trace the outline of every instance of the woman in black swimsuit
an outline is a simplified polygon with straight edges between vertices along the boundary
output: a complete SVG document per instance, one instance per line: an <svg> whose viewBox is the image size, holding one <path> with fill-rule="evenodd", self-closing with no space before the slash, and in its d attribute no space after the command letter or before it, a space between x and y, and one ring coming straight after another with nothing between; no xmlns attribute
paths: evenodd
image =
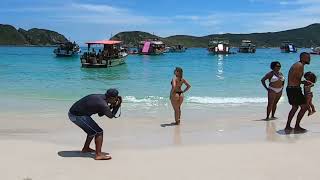
<svg viewBox="0 0 320 180"><path fill-rule="evenodd" d="M171 83L172 86L170 94L170 98L172 106L173 106L175 118L175 122L178 126L180 123L181 111L181 107L184 97L183 93L187 92L190 88L191 86L188 82L187 80L183 79L183 72L182 68L178 67L177 67L174 72L175 76L172 80ZM182 91L181 87L184 83L186 86L186 88Z"/></svg>

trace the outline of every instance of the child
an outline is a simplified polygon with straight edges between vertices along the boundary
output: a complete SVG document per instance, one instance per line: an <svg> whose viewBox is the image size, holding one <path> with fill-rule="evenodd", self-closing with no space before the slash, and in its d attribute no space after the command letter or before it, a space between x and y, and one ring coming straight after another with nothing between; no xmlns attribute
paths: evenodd
<svg viewBox="0 0 320 180"><path fill-rule="evenodd" d="M312 90L311 92L311 87L313 87L316 82L317 78L315 74L311 72L308 72L304 74L304 77L308 83L304 85L304 94L306 99L306 103L308 107L308 116L309 116L315 113L315 108L312 102L313 94Z"/></svg>

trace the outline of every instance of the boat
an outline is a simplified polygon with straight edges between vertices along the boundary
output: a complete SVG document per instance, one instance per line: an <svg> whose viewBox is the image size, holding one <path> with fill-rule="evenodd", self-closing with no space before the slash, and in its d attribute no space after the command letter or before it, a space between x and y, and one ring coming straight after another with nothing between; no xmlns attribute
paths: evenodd
<svg viewBox="0 0 320 180"><path fill-rule="evenodd" d="M172 47L166 46L165 49L164 53L169 53L171 48Z"/></svg>
<svg viewBox="0 0 320 180"><path fill-rule="evenodd" d="M316 48L311 48L312 52L310 52L310 54L319 55L320 55L320 47L314 47Z"/></svg>
<svg viewBox="0 0 320 180"><path fill-rule="evenodd" d="M208 47L208 51L213 54L233 54L230 51L229 41L228 40L220 39L215 39L211 41L210 40Z"/></svg>
<svg viewBox="0 0 320 180"><path fill-rule="evenodd" d="M126 58L128 54L124 48L121 48L121 41L105 40L102 40L98 41L94 41L85 43L88 45L88 51L83 54L80 58L82 66L82 67L87 68L107 68L117 66L125 63ZM103 46L98 52L97 54L93 47L90 52L90 49L92 45L98 45Z"/></svg>
<svg viewBox="0 0 320 180"><path fill-rule="evenodd" d="M60 45L53 51L56 56L61 57L70 57L76 55L78 55L81 51L80 47L79 46L79 45L74 42L73 43L69 41L68 42L60 43Z"/></svg>
<svg viewBox="0 0 320 180"><path fill-rule="evenodd" d="M285 41L283 42L282 43L280 48L281 50L281 52L286 53L296 53L297 51L297 49L293 43L289 41Z"/></svg>
<svg viewBox="0 0 320 180"><path fill-rule="evenodd" d="M131 55L137 55L138 53L138 49L136 48L128 48L127 51L128 49L128 54Z"/></svg>
<svg viewBox="0 0 320 180"><path fill-rule="evenodd" d="M174 45L170 47L169 47L167 51L172 53L176 53L176 52L180 53L181 52L185 52L186 50L186 49L183 45L179 44L178 45Z"/></svg>
<svg viewBox="0 0 320 180"><path fill-rule="evenodd" d="M164 53L165 51L165 44L161 41L157 39L153 39L151 40L150 39L142 41L139 43L138 52L141 55L160 55Z"/></svg>
<svg viewBox="0 0 320 180"><path fill-rule="evenodd" d="M249 40L242 40L242 42L239 48L238 52L241 53L255 53L256 51L256 46Z"/></svg>

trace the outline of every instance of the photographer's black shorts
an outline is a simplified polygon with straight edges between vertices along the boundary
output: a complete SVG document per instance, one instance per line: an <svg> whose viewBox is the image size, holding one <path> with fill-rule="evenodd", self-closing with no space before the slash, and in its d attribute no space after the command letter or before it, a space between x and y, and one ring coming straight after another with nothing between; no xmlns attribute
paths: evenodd
<svg viewBox="0 0 320 180"><path fill-rule="evenodd" d="M301 87L289 86L286 89L288 100L290 105L297 106L301 105L306 104L306 100L304 94L303 95Z"/></svg>
<svg viewBox="0 0 320 180"><path fill-rule="evenodd" d="M79 116L73 115L73 114L69 112L68 114L69 118L72 122L78 126L84 131L86 132L89 137L92 137L101 134L103 134L103 131L95 121L89 116Z"/></svg>

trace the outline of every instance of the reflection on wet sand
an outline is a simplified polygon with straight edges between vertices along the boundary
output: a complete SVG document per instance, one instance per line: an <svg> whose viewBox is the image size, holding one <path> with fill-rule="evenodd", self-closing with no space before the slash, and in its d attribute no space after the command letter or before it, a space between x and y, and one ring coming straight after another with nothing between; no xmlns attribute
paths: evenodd
<svg viewBox="0 0 320 180"><path fill-rule="evenodd" d="M275 123L270 121L267 121L266 124L266 137L268 141L277 141L278 137L278 134L275 132L277 132Z"/></svg>
<svg viewBox="0 0 320 180"><path fill-rule="evenodd" d="M175 126L174 128L174 132L173 141L174 145L181 145L182 144L181 137L181 126L179 125L180 126Z"/></svg>
<svg viewBox="0 0 320 180"><path fill-rule="evenodd" d="M299 140L300 136L299 134L295 134L293 133L291 134L281 133L285 131L283 130L277 130L276 125L277 124L273 121L267 121L266 124L266 137L267 141L278 142L284 142L293 143Z"/></svg>

